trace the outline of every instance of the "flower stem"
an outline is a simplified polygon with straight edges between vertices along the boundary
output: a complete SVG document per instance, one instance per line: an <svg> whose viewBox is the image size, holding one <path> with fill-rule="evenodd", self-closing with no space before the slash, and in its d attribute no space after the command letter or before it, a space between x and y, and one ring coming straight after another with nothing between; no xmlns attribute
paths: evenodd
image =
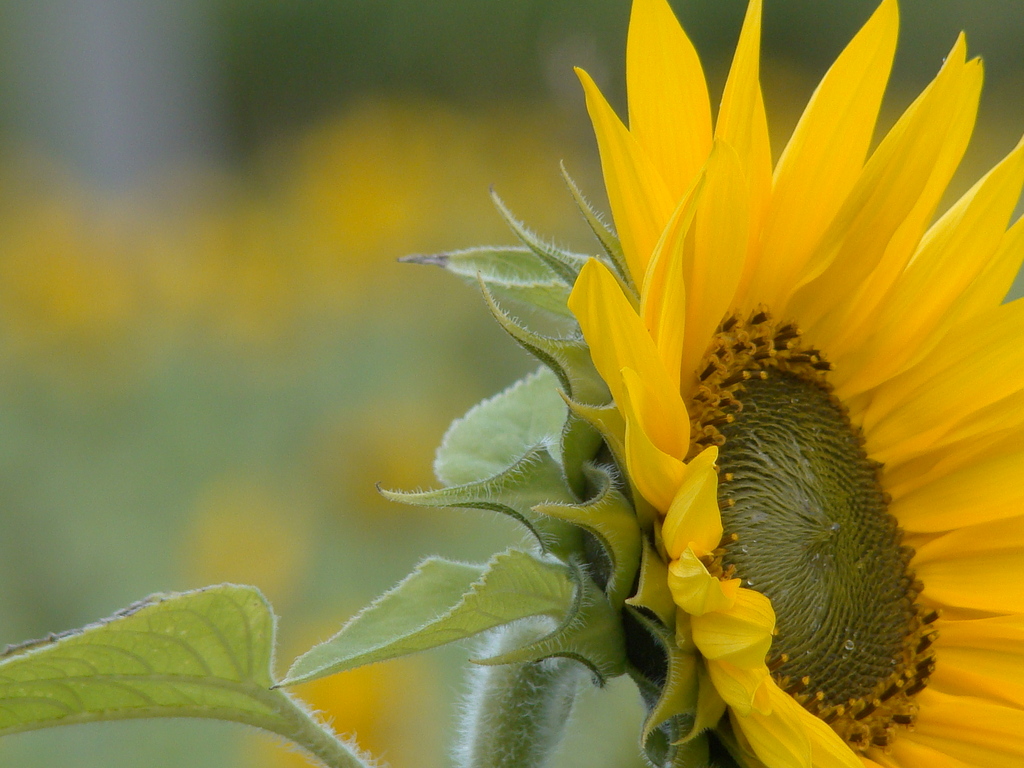
<svg viewBox="0 0 1024 768"><path fill-rule="evenodd" d="M276 707L280 720L275 726L269 729L293 742L314 757L327 768L371 768L372 763L365 758L355 746L347 743L335 735L328 726L318 720L290 696L279 690L280 695L277 699Z"/></svg>
<svg viewBox="0 0 1024 768"><path fill-rule="evenodd" d="M568 659L552 658L539 662L483 666L474 671L471 680L471 690L465 705L462 737L456 751L456 763L459 768L542 768L561 740L584 669L579 663ZM519 647L536 638L536 626L522 625L506 628L495 635L485 650L488 655L496 655Z"/></svg>

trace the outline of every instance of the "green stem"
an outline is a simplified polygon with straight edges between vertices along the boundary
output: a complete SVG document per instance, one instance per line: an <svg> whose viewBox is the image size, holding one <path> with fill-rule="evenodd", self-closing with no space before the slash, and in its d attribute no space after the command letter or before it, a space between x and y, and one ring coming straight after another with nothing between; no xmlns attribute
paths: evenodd
<svg viewBox="0 0 1024 768"><path fill-rule="evenodd" d="M274 692L280 694L275 703L281 722L270 729L301 747L328 768L371 768L371 762L364 758L358 748L345 742L336 736L327 725L318 720L289 695L279 689Z"/></svg>
<svg viewBox="0 0 1024 768"><path fill-rule="evenodd" d="M562 737L584 669L579 663L566 659L552 658L540 662L485 666L476 669L471 682L471 691L465 704L462 738L456 752L456 764L461 768L540 768L545 765ZM537 626L521 625L507 628L495 636L486 655L496 655L519 647L537 637Z"/></svg>

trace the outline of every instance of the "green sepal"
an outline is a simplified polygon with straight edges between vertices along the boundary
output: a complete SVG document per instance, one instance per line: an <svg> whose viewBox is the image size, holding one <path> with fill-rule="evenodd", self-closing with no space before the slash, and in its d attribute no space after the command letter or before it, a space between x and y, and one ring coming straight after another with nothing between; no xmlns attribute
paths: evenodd
<svg viewBox="0 0 1024 768"><path fill-rule="evenodd" d="M521 302L563 318L573 317L567 305L570 288L531 248L520 246L495 246L474 248L428 255L415 254L401 258L399 262L433 265L441 267L470 283L480 280L499 296Z"/></svg>
<svg viewBox="0 0 1024 768"><path fill-rule="evenodd" d="M666 656L666 675L657 699L649 711L641 735L645 742L656 729L672 725L671 741L677 741L691 735L690 730L695 719L698 696L698 660L695 653L683 650L676 643L673 629L635 609L633 616L657 643ZM684 720L686 727L680 728L679 720Z"/></svg>
<svg viewBox="0 0 1024 768"><path fill-rule="evenodd" d="M702 768L706 767L713 768L714 764L710 762L710 756L708 740L705 736L680 744L675 744L668 756L671 761L667 768Z"/></svg>
<svg viewBox="0 0 1024 768"><path fill-rule="evenodd" d="M625 452L625 420L614 404L592 405L570 399L567 403L571 412L593 426L601 435L611 452L618 467L627 467ZM657 512L642 496L637 490L631 478L627 473L630 486L633 505L642 530L650 535L656 529Z"/></svg>
<svg viewBox="0 0 1024 768"><path fill-rule="evenodd" d="M627 599L626 603L634 607L644 609L654 615L667 627L673 627L676 619L676 608L668 584L668 570L667 565L648 538L644 536L641 541L642 547L638 582L635 594Z"/></svg>
<svg viewBox="0 0 1024 768"><path fill-rule="evenodd" d="M575 202L588 225L601 244L612 266L620 279L638 301L639 293L628 268L619 238L585 197L578 186L568 173L564 163L560 164L563 178Z"/></svg>
<svg viewBox="0 0 1024 768"><path fill-rule="evenodd" d="M557 275L568 286L572 286L588 257L568 252L555 246L545 242L518 220L492 188L491 197L500 214L519 239Z"/></svg>
<svg viewBox="0 0 1024 768"><path fill-rule="evenodd" d="M567 404L571 412L591 425L597 430L608 445L617 464L625 468L625 420L615 405L607 400L603 403L596 405L583 402L577 399L570 399Z"/></svg>
<svg viewBox="0 0 1024 768"><path fill-rule="evenodd" d="M542 368L516 382L498 394L477 404L448 428L437 451L434 464L435 475L445 486L458 486L488 479L505 471L532 449L543 446L554 454L558 453L564 423L567 416L567 408L559 392L559 381L551 371Z"/></svg>
<svg viewBox="0 0 1024 768"><path fill-rule="evenodd" d="M719 710L713 722L706 722L699 705L700 679L703 668L695 652L682 649L676 644L673 630L642 611L628 606L631 616L657 646L664 658L664 678L653 681L634 667L630 671L648 702L648 712L641 734L641 745L648 760L655 766L691 766L693 749L706 754L706 741L698 738L708 728L714 725L722 714ZM686 747L696 741L696 746Z"/></svg>
<svg viewBox="0 0 1024 768"><path fill-rule="evenodd" d="M579 567L572 567L573 579L577 585L572 608L554 631L543 638L497 656L473 660L477 664L488 665L533 662L553 657L569 658L581 662L591 670L598 685L603 686L607 680L625 673L627 668L624 639L619 611L614 608L601 588Z"/></svg>
<svg viewBox="0 0 1024 768"><path fill-rule="evenodd" d="M708 734L710 739L715 743L716 748L707 768L766 768L765 764L741 745L734 732L729 718L723 718L716 728Z"/></svg>
<svg viewBox="0 0 1024 768"><path fill-rule="evenodd" d="M612 477L607 469L590 465L588 472L598 492L594 498L585 503L576 505L552 504L541 504L534 508L536 512L570 522L588 531L596 537L609 560L610 572L605 590L609 601L614 608L621 609L633 586L640 562L642 536L632 507L628 499L615 488Z"/></svg>
<svg viewBox="0 0 1024 768"><path fill-rule="evenodd" d="M567 396L572 399L587 403L605 403L611 398L608 389L593 364L588 347L581 338L554 338L528 330L497 305L493 295L485 284L481 283L482 292L490 310L501 327L523 348L552 371L558 378Z"/></svg>
<svg viewBox="0 0 1024 768"><path fill-rule="evenodd" d="M577 611L577 581L566 565L515 550L509 550L496 556L486 565L474 565L433 558L424 561L406 578L345 624L338 633L296 659L281 685L289 685L309 681L367 664L398 657L459 641L508 623L533 616L548 616L560 623Z"/></svg>
<svg viewBox="0 0 1024 768"><path fill-rule="evenodd" d="M381 494L390 500L417 506L436 508L452 507L488 510L508 515L523 525L537 540L542 550L566 558L579 550L581 539L579 530L570 524L535 512L533 506L552 502L573 503L574 497L566 486L560 465L544 447L538 447L529 451L512 467L488 479L462 485L420 492L407 492L379 489Z"/></svg>
<svg viewBox="0 0 1024 768"><path fill-rule="evenodd" d="M589 480L585 469L593 460L603 445L603 438L594 426L569 410L562 433L561 446L561 458L566 481L578 499L586 499L593 495L594 489L588 487Z"/></svg>

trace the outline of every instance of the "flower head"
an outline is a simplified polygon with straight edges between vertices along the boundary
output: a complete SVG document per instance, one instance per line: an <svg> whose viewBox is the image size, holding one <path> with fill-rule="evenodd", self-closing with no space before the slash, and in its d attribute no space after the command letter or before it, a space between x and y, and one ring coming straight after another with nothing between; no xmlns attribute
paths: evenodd
<svg viewBox="0 0 1024 768"><path fill-rule="evenodd" d="M1024 224L1009 224L1024 181L1024 146L1020 145L933 223L938 204L971 138L982 81L981 61L968 59L961 35L938 73L873 151L869 150L896 46L899 13L895 0L884 0L821 81L774 169L759 81L760 0L751 0L715 124L699 58L665 0L634 0L627 50L628 129L581 71L622 253L584 265L569 302L625 428L602 430L626 474L638 508L648 508L675 607L677 647L694 658L701 686L692 734L712 726L740 760L773 768L855 766L1011 766L1024 760L1024 596L1015 578L1024 571L1024 496L1019 489L1024 413L1024 302L1002 303L1024 256Z"/></svg>

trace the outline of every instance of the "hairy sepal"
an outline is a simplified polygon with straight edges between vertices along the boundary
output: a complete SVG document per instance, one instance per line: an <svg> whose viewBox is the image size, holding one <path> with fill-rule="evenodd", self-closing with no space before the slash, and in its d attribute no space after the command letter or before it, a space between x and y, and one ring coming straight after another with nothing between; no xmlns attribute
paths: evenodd
<svg viewBox="0 0 1024 768"><path fill-rule="evenodd" d="M536 506L535 512L569 522L589 532L599 543L608 561L607 585L605 589L610 602L617 610L622 608L633 587L641 557L641 533L632 507L627 498L615 487L612 475L608 469L591 465L586 469L593 487L598 489L595 495L585 503L572 505L547 503Z"/></svg>
<svg viewBox="0 0 1024 768"><path fill-rule="evenodd" d="M588 257L566 251L544 241L516 218L492 188L491 197L501 216L519 239L568 286L572 286Z"/></svg>
<svg viewBox="0 0 1024 768"><path fill-rule="evenodd" d="M608 679L623 674L626 670L625 642L619 613L609 601L607 596L581 566L574 565L570 567L576 587L573 605L557 627L548 635L525 645L488 658L473 660L478 664L489 665L534 662L556 657L576 660L588 667L593 674L597 684L603 686Z"/></svg>
<svg viewBox="0 0 1024 768"><path fill-rule="evenodd" d="M631 651L634 659L639 644L644 655L643 664L630 664L629 673L640 690L648 710L641 734L641 744L644 755L654 768L671 768L705 764L707 757L707 741L702 735L704 730L715 723L703 723L698 712L698 669L700 662L696 654L679 648L675 641L673 631L644 611L628 606L627 610L634 628Z"/></svg>
<svg viewBox="0 0 1024 768"><path fill-rule="evenodd" d="M380 489L381 494L390 500L417 506L438 508L453 507L495 511L510 516L525 527L535 538L543 551L567 559L580 549L580 531L575 526L534 511L535 505L554 502L572 503L575 499L565 484L561 466L543 446L530 450L510 468L488 479L463 485L420 492L405 492Z"/></svg>
<svg viewBox="0 0 1024 768"><path fill-rule="evenodd" d="M617 235L587 199L562 163L560 167L563 178L573 198L583 217L601 245L607 257L608 262L620 280L627 288L635 301L639 302L639 292L630 274L620 242Z"/></svg>
<svg viewBox="0 0 1024 768"><path fill-rule="evenodd" d="M557 377L565 393L569 398L586 403L600 404L610 402L610 392L594 366L586 343L579 336L560 338L547 336L531 331L501 308L485 284L481 283L481 290L492 314L501 327L524 349L553 372Z"/></svg>
<svg viewBox="0 0 1024 768"><path fill-rule="evenodd" d="M560 275L556 274L538 254L526 246L485 246L427 255L415 254L401 258L401 262L439 266L471 284L481 281L498 296L536 308L562 319L572 318L567 302L571 288Z"/></svg>

